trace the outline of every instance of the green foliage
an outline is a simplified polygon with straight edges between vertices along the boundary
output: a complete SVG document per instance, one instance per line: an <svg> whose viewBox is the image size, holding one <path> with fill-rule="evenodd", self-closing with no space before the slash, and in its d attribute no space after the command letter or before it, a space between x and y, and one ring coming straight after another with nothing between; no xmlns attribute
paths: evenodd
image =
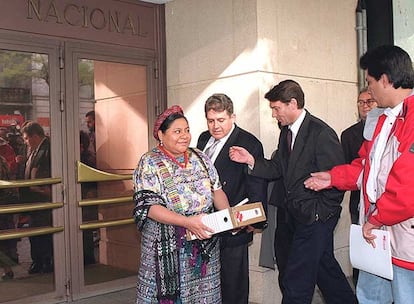
<svg viewBox="0 0 414 304"><path fill-rule="evenodd" d="M81 59L78 64L79 85L82 86L86 85L90 85L92 86L94 82L94 71L93 60Z"/></svg>
<svg viewBox="0 0 414 304"><path fill-rule="evenodd" d="M12 51L0 50L0 87L31 88L32 80L37 79L43 79L48 85L50 78L48 59L48 56L44 54L30 53ZM79 86L89 85L93 86L94 78L94 68L92 60L83 59L78 62L79 76Z"/></svg>
<svg viewBox="0 0 414 304"><path fill-rule="evenodd" d="M3 87L30 88L32 83L33 78L39 78L44 80L49 84L49 76L48 59L47 55L10 51L0 51L0 86Z"/></svg>

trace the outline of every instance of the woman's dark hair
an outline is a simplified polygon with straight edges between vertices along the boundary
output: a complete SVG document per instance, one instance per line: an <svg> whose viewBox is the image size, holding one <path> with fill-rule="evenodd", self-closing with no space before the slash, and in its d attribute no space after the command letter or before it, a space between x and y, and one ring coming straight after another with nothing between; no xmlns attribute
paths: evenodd
<svg viewBox="0 0 414 304"><path fill-rule="evenodd" d="M164 135L167 129L168 130L173 122L178 119L183 118L188 122L187 118L182 114L180 113L174 113L170 115L164 120L159 129Z"/></svg>

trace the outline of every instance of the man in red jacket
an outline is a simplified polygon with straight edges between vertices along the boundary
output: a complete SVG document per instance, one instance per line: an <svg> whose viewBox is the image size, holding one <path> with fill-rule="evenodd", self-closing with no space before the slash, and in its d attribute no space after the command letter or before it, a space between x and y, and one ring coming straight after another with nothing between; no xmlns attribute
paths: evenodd
<svg viewBox="0 0 414 304"><path fill-rule="evenodd" d="M414 183L413 175L414 169L414 97L413 93L414 79L414 73L411 59L405 51L396 46L382 46L369 51L360 58L360 66L365 70L368 89L380 108L384 110L382 114L376 117L377 122L373 124L373 128L365 127L364 134L365 140L359 152L359 157L350 164L333 167L332 171L312 173L310 178L305 181L305 187L317 191L328 188L333 187L343 190L351 190L362 189L361 202L364 213L360 213L360 221L363 225L362 230L364 239L375 247L376 240L372 230L384 227L391 232L391 243L394 278L390 281L361 270L357 285L357 296L360 303L392 303L398 304L407 303L414 303ZM369 120L373 110L368 115Z"/></svg>

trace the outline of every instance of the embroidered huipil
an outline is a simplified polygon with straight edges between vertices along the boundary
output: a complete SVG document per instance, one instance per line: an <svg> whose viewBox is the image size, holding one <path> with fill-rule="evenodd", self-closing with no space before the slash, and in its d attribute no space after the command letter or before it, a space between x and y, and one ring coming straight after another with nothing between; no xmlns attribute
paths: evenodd
<svg viewBox="0 0 414 304"><path fill-rule="evenodd" d="M219 246L217 241L208 243L208 262L200 269L201 256L200 251L206 243L197 241L187 241L182 229L168 225L170 238L177 238L177 241L170 239L161 251L170 251L173 260L177 258L177 268L175 277L177 281L177 299L169 302L160 300L161 291L172 286L167 279L163 280L159 278L160 269L166 265L175 265L167 259L159 261L165 257L158 257L162 236L162 229L160 224L147 217L147 209L144 205L160 204L177 213L185 215L194 215L202 213L209 213L213 211L213 202L212 191L221 188L217 171L207 157L198 150L196 154L192 149L188 149L188 164L184 168L173 161L158 148L154 148L153 150L143 155L133 176L134 185L136 194L144 193L153 193L155 197L154 202L149 202L151 195L139 196L144 199L136 199L137 204L134 215L138 228L142 231L141 240L141 258L139 268L137 287L137 304L155 303L210 304L221 304L220 279ZM202 244L202 248L195 244ZM161 201L156 201L158 196Z"/></svg>

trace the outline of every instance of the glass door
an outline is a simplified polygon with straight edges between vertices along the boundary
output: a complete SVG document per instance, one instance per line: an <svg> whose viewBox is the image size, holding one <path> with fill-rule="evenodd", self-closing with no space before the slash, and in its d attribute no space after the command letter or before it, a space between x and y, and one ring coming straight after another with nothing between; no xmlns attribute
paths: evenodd
<svg viewBox="0 0 414 304"><path fill-rule="evenodd" d="M63 140L62 133L62 115L59 98L60 86L59 57L59 44L48 40L28 44L9 40L5 37L1 37L0 42L0 275L0 303L29 299L34 303L46 298L60 300L65 298L66 273L64 263L60 263L60 256L64 256L63 246L65 233L64 223L63 170L62 165L65 161L62 151Z"/></svg>
<svg viewBox="0 0 414 304"><path fill-rule="evenodd" d="M103 47L92 44L72 43L43 39L33 42L33 38L0 35L0 271L0 303L27 303L64 302L135 286L140 253L140 237L131 218L133 209L131 176L139 158L154 142L148 135L157 107L154 91L155 67L153 53L140 53L130 49Z"/></svg>
<svg viewBox="0 0 414 304"><path fill-rule="evenodd" d="M76 198L76 209L71 210L70 218L77 218L78 225L71 225L72 233L71 243L77 243L76 250L71 250L72 256L81 253L77 261L72 260L72 294L74 299L112 289L121 289L135 286L140 253L140 239L132 219L132 187L131 176L140 156L148 150L148 120L151 79L151 61L145 61L131 57L132 52L103 52L97 48L89 46L81 47L68 45L66 49L66 65L72 67L67 72L67 92L74 92L66 98L68 103L74 106L67 111L69 127L74 130L72 150L69 155L77 165L76 170L68 173L77 185L69 196ZM74 118L69 124L70 117Z"/></svg>

